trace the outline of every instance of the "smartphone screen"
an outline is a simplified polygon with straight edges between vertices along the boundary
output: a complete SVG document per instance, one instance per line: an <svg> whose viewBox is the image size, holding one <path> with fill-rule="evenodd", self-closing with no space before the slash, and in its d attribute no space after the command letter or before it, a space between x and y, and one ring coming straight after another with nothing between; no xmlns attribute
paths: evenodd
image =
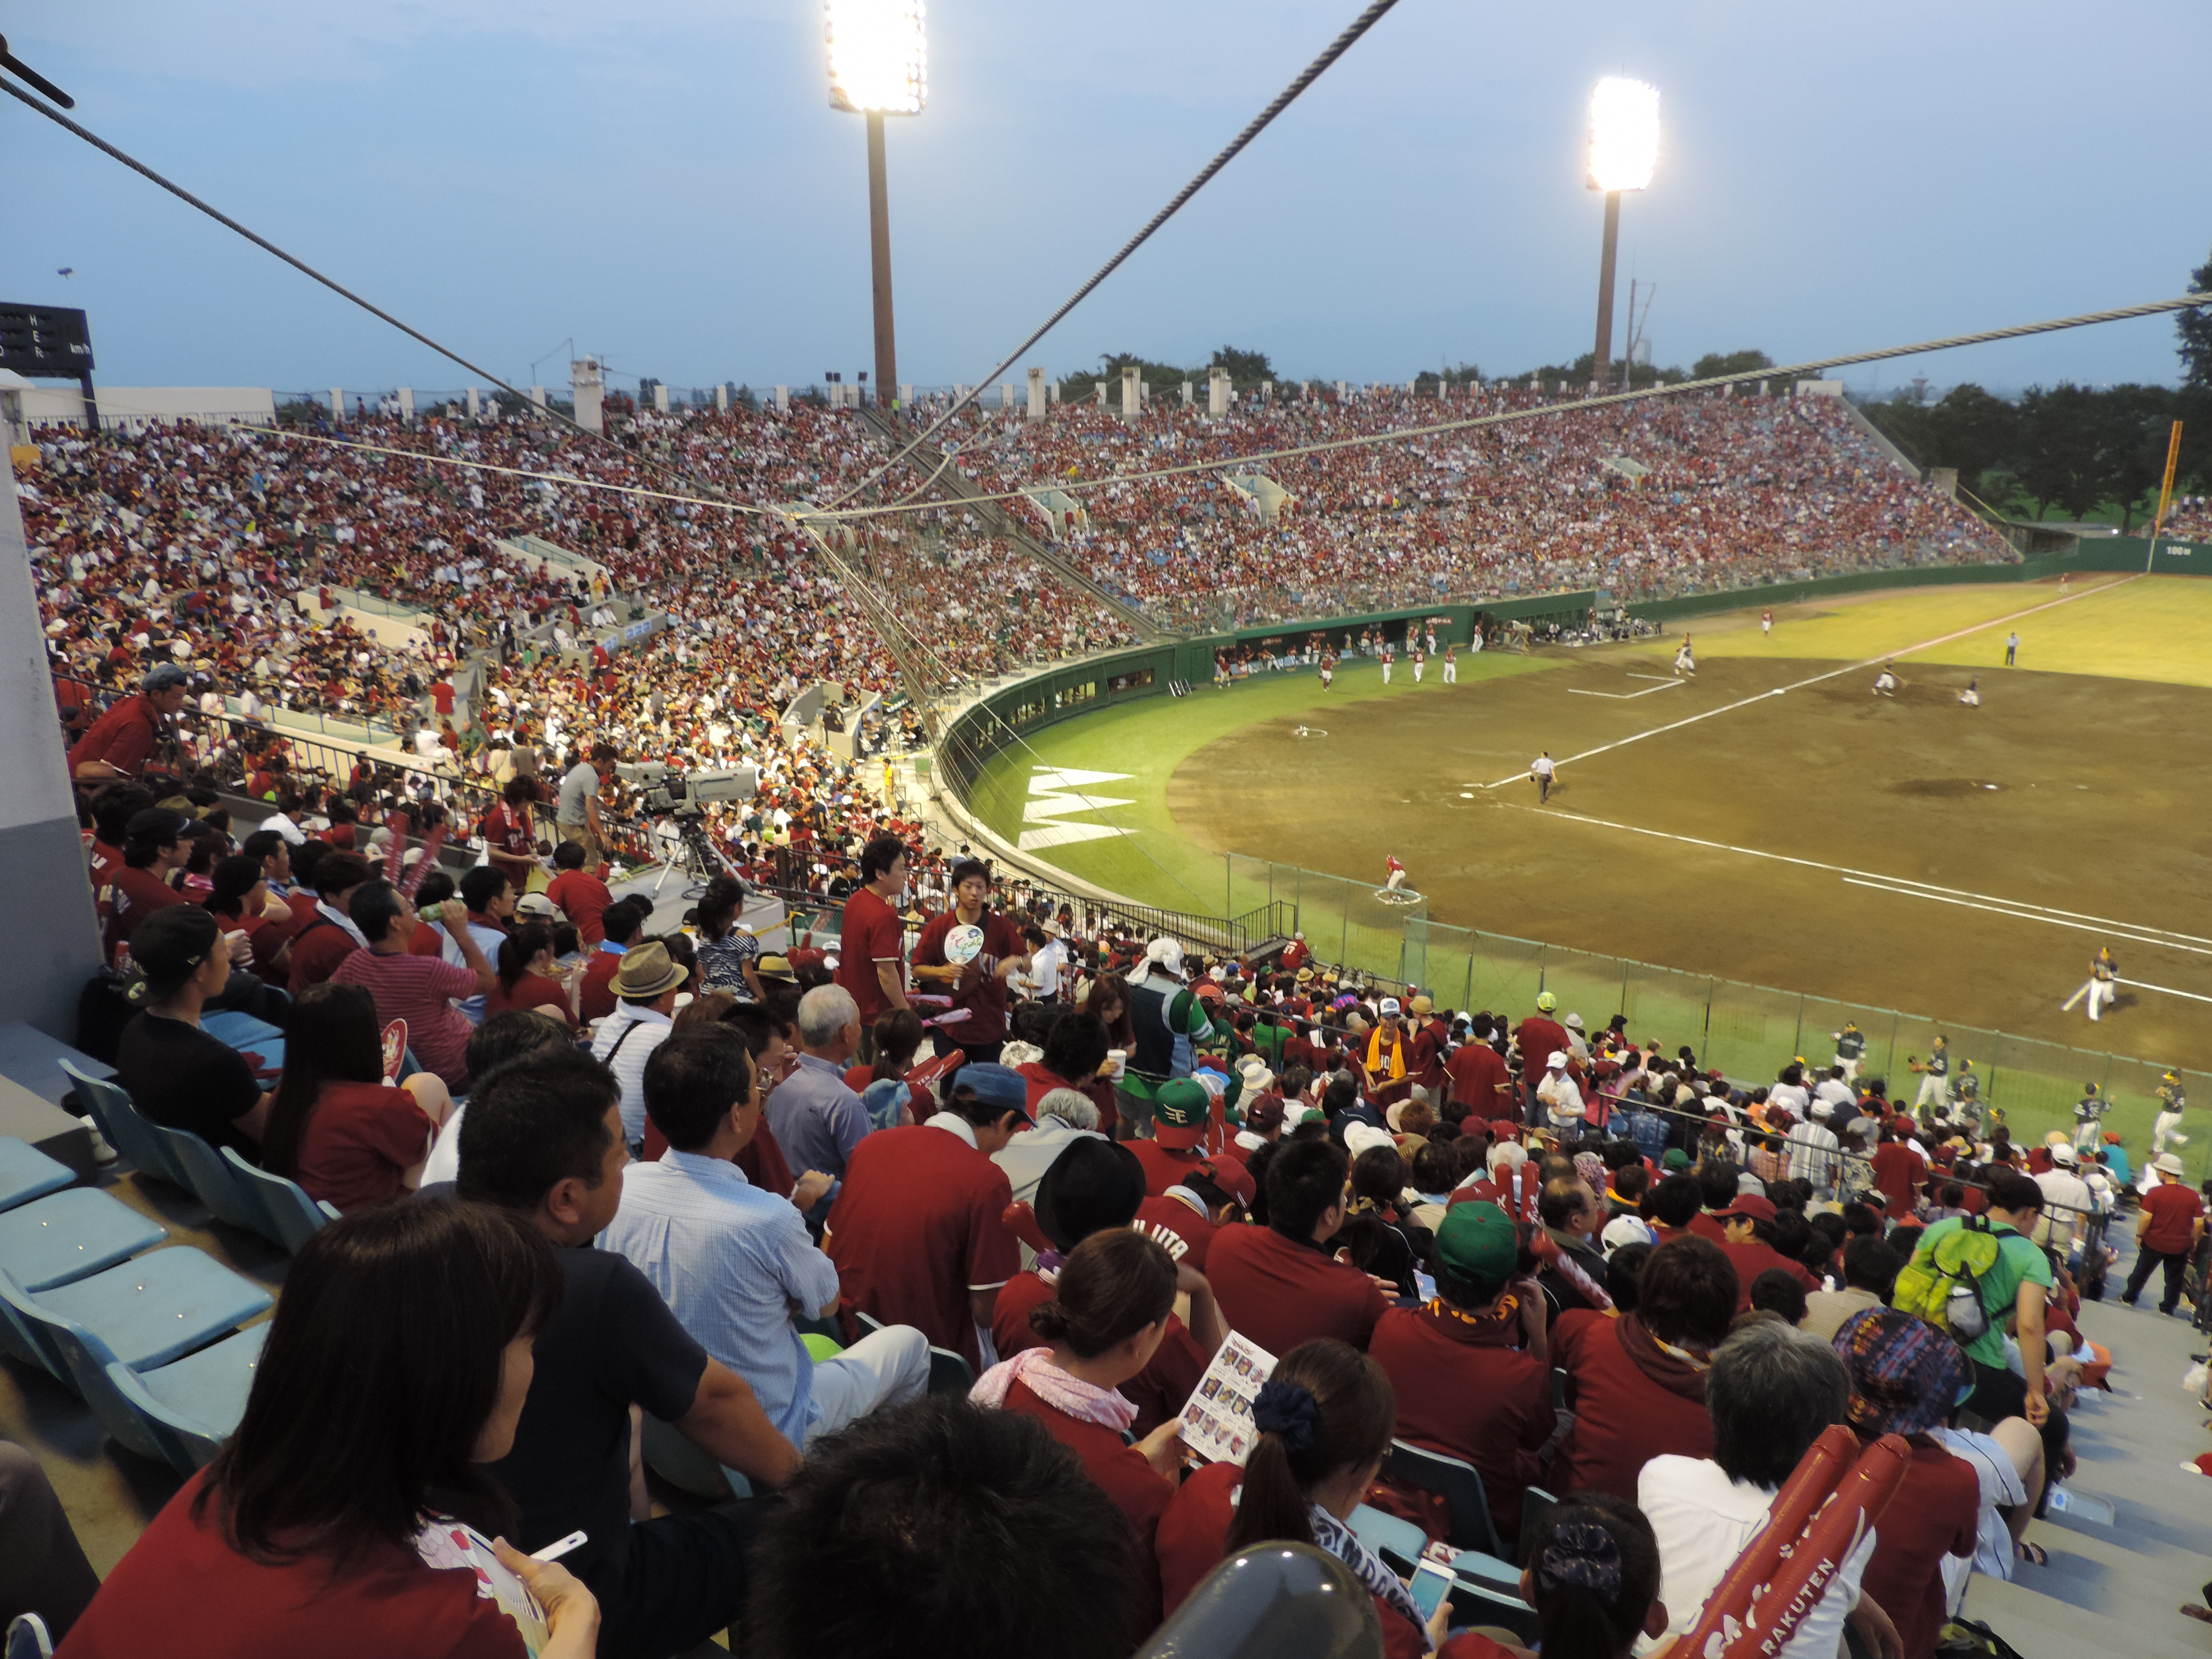
<svg viewBox="0 0 2212 1659"><path fill-rule="evenodd" d="M1424 1559L1417 1565L1410 1585L1411 1596L1425 1620L1431 1617L1448 1593L1453 1582L1453 1576L1449 1571Z"/></svg>

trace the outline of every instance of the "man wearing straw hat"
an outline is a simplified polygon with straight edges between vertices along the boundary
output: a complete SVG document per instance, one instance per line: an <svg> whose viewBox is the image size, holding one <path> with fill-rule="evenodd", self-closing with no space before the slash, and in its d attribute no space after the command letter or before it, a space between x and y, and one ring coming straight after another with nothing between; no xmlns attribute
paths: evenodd
<svg viewBox="0 0 2212 1659"><path fill-rule="evenodd" d="M634 1150L642 1145L646 1120L643 1079L647 1061L654 1048L671 1034L677 997L689 972L673 961L665 943L651 939L627 949L610 984L617 1006L602 1023L592 1044L592 1056L610 1068L621 1091L621 1109L626 1137Z"/></svg>

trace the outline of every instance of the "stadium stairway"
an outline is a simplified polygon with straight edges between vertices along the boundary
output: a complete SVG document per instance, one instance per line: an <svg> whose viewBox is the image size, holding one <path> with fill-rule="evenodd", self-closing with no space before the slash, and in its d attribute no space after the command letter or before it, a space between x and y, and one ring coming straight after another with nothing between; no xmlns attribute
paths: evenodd
<svg viewBox="0 0 2212 1659"><path fill-rule="evenodd" d="M2193 1355L2206 1352L2208 1339L2183 1317L2163 1317L2155 1311L2156 1274L2133 1310L2118 1301L2133 1258L2130 1226L2124 1225L2106 1301L2085 1304L2079 1323L2086 1334L2114 1354L2111 1392L2086 1390L2070 1421L2079 1469L2066 1484L2069 1494L2111 1505L2113 1522L2057 1510L2031 1524L2027 1537L2049 1552L2048 1565L2021 1563L2011 1583L1976 1576L1967 1592L1966 1613L1989 1626L2027 1659L2076 1659L2101 1653L2136 1659L2200 1659L2212 1652L2212 1626L2180 1615L2181 1604L2203 1601L2202 1587L2212 1576L2212 1484L2190 1461L2212 1447L2205 1408L2179 1384Z"/></svg>

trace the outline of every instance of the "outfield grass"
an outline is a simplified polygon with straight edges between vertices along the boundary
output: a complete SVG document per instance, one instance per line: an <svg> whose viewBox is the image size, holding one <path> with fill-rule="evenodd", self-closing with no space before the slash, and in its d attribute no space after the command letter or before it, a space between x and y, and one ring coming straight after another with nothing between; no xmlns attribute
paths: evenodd
<svg viewBox="0 0 2212 1659"><path fill-rule="evenodd" d="M1172 909L1217 915L1248 908L1230 892L1224 857L1195 847L1176 826L1168 803L1172 778L1188 757L1209 743L1261 721L1294 718L1324 726L1328 708L1375 698L1431 696L1443 691L1436 664L1418 689L1401 662L1386 693L1377 664L1362 659L1339 664L1332 690L1322 694L1316 673L1261 674L1222 692L1206 684L1182 700L1144 699L1053 726L988 762L969 805L988 827L1010 842L1018 841L1032 779L1041 767L1131 774L1124 780L1085 786L1084 794L1128 802L1066 819L1126 829L1127 836L1042 849L1032 856L1131 900ZM1553 666L1547 659L1486 651L1458 662L1461 686Z"/></svg>

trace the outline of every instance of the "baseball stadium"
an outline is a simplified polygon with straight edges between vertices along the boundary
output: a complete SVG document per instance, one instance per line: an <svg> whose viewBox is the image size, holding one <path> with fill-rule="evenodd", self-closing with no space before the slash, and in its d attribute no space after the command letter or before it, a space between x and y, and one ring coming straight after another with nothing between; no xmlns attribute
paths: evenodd
<svg viewBox="0 0 2212 1659"><path fill-rule="evenodd" d="M0 954L0 1653L6 1659L2045 1659L2212 1651L2212 261L2111 122L2021 122L2040 36L1966 45L1898 0L1735 27L1367 3L1310 40L1320 3L1050 9L987 0L807 0L803 7L426 9L387 0L236 23L111 0L0 37L0 124L22 192L1 246L0 627L11 951ZM2146 130L2185 108L2212 37L2177 0L2129 0L2069 70L2127 87ZM1983 220L2043 223L2067 189L2128 230L2004 248L1900 179L1972 177Z"/></svg>

